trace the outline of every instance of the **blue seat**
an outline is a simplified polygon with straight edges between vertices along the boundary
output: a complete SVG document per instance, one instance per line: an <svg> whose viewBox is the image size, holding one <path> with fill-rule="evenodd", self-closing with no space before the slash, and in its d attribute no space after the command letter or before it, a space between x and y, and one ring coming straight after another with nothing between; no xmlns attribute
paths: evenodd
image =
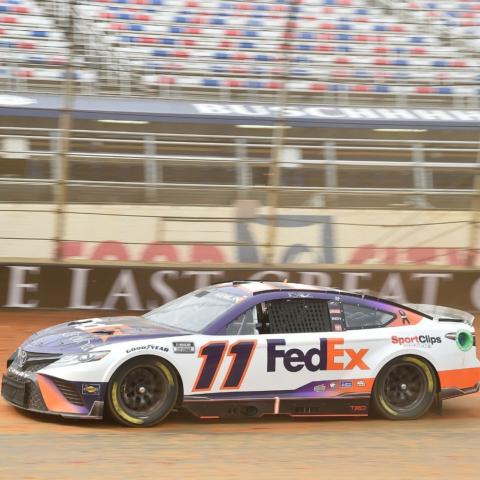
<svg viewBox="0 0 480 480"><path fill-rule="evenodd" d="M217 59L221 60L225 60L229 59L231 55L229 52L223 51L218 51L214 53L214 58Z"/></svg>
<svg viewBox="0 0 480 480"><path fill-rule="evenodd" d="M327 87L329 91L338 92L346 91L347 90L347 86L343 84L331 84Z"/></svg>
<svg viewBox="0 0 480 480"><path fill-rule="evenodd" d="M438 94L452 94L454 93L454 89L451 87L445 86L441 86L436 89Z"/></svg>
<svg viewBox="0 0 480 480"><path fill-rule="evenodd" d="M413 36L409 38L409 42L411 43L420 44L425 43L425 38L420 36Z"/></svg>
<svg viewBox="0 0 480 480"><path fill-rule="evenodd" d="M203 83L204 86L212 87L216 87L220 86L220 82L216 79L206 78L204 78L202 83Z"/></svg>
<svg viewBox="0 0 480 480"><path fill-rule="evenodd" d="M312 32L301 32L300 34L300 38L304 40L314 40L315 38L315 34Z"/></svg>
<svg viewBox="0 0 480 480"><path fill-rule="evenodd" d="M374 92L381 93L387 93L391 91L390 87L388 85L378 84L374 84L373 87Z"/></svg>
<svg viewBox="0 0 480 480"><path fill-rule="evenodd" d="M245 82L245 86L248 88L256 89L261 88L263 87L263 83L259 81L253 80L248 80Z"/></svg>

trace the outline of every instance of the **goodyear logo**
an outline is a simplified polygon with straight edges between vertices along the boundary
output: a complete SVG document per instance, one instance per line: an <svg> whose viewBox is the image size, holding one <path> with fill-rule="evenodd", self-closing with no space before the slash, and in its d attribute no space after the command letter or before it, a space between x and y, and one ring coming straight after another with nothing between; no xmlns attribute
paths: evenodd
<svg viewBox="0 0 480 480"><path fill-rule="evenodd" d="M100 384L82 384L82 394L87 395L94 395L98 396L100 393Z"/></svg>

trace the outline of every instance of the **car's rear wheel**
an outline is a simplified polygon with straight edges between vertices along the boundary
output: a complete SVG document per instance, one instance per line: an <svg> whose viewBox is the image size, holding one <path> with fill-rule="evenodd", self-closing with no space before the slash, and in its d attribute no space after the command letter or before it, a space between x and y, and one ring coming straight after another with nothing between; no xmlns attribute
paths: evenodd
<svg viewBox="0 0 480 480"><path fill-rule="evenodd" d="M107 394L107 404L109 412L115 420L127 426L140 427L152 426L160 422L170 413L176 402L178 393L178 383L175 374L169 365L155 357L140 357L124 364L116 371L109 383Z"/></svg>
<svg viewBox="0 0 480 480"><path fill-rule="evenodd" d="M378 375L374 385L372 401L376 411L386 419L404 420L415 419L424 415L431 407L437 393L437 379L435 373L429 363L417 357L411 356L405 356L394 360L385 366Z"/></svg>

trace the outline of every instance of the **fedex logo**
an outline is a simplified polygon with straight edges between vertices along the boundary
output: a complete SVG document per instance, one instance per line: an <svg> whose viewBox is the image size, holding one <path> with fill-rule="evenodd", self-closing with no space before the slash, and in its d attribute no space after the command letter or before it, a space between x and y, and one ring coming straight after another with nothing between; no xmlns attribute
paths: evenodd
<svg viewBox="0 0 480 480"><path fill-rule="evenodd" d="M343 348L344 340L340 338L333 338L329 339L321 338L319 342L319 348L314 348L310 349L305 352L297 348L286 349L282 348L287 344L284 339L267 339L267 371L272 372L276 371L277 359L282 359L284 368L290 372L299 372L304 368L312 372L324 370L352 370L356 367L362 370L370 369L363 359L369 349L359 349L358 351L348 348Z"/></svg>

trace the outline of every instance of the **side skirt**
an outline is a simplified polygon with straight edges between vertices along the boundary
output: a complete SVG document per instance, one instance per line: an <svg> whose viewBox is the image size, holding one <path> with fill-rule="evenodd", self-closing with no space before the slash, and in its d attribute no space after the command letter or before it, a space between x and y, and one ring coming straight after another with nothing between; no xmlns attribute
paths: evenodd
<svg viewBox="0 0 480 480"><path fill-rule="evenodd" d="M195 398L185 397L183 404L183 408L195 416L203 419L226 418L251 418L281 414L294 417L349 416L364 416L368 415L370 396L353 396L355 397L335 398L282 398L278 397L268 398L259 398L211 399L204 397Z"/></svg>
<svg viewBox="0 0 480 480"><path fill-rule="evenodd" d="M480 391L480 383L478 383L472 387L466 388L446 388L441 390L440 395L441 399L445 400L456 397L476 393Z"/></svg>

